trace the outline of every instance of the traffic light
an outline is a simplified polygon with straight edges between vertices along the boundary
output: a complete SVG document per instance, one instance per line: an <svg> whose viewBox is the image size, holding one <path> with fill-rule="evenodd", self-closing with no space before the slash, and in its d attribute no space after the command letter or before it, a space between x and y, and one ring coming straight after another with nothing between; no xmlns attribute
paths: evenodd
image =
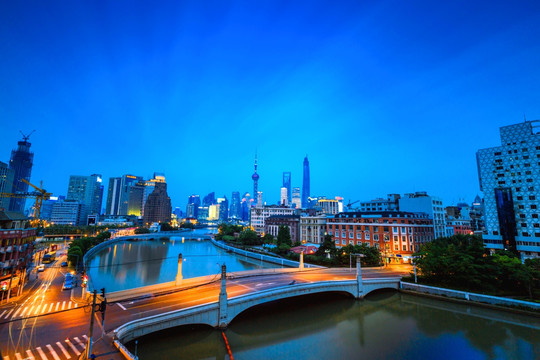
<svg viewBox="0 0 540 360"><path fill-rule="evenodd" d="M105 297L105 288L101 288L101 295L104 299Z"/></svg>
<svg viewBox="0 0 540 360"><path fill-rule="evenodd" d="M7 290L8 284L7 282L3 282L1 285L1 290L3 291Z"/></svg>
<svg viewBox="0 0 540 360"><path fill-rule="evenodd" d="M83 280L82 287L86 287L87 285L88 279L87 275L83 275Z"/></svg>
<svg viewBox="0 0 540 360"><path fill-rule="evenodd" d="M107 300L105 299L101 302L100 306L99 311L103 313L105 312L107 305Z"/></svg>

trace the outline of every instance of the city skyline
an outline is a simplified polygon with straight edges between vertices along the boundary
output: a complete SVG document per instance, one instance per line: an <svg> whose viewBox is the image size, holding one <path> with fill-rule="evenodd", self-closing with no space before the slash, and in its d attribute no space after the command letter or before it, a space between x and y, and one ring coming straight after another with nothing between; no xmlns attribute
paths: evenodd
<svg viewBox="0 0 540 360"><path fill-rule="evenodd" d="M66 194L70 175L102 174L107 186L109 178L133 173L148 178L156 171L165 173L173 206L184 208L190 194L245 192L252 190L253 154L257 148L260 178L259 187L268 203L278 202L283 171L292 172L292 187L301 187L302 158L309 153L312 195L341 196L347 201L367 200L393 193L428 191L450 205L463 199L469 203L479 191L475 152L498 142L498 127L540 118L537 100L540 52L539 36L540 4L453 3L449 4L387 2L358 4L317 1L308 3L251 5L235 2L210 6L169 2L159 8L137 3L94 4L34 3L32 7L16 3L0 4L0 35L9 40L0 44L3 86L0 90L0 111L3 140L0 144L0 161L6 163L21 134L36 130L30 139L35 156L31 180L56 195Z"/></svg>

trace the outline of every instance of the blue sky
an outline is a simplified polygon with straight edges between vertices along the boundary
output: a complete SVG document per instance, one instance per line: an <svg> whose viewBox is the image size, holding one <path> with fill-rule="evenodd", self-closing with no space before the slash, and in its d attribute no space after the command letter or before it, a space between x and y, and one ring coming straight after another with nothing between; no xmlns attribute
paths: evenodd
<svg viewBox="0 0 540 360"><path fill-rule="evenodd" d="M540 2L470 1L439 2L429 1L310 1L177 1L143 2L129 1L25 2L7 1L0 3L0 160L6 162L22 131L37 130L30 139L35 153L32 182L43 180L46 188L56 194L66 194L69 174L86 175L101 173L106 179L128 173L148 177L155 171L165 172L173 205L184 207L190 193L230 195L232 191L251 191L254 153L259 152L259 187L268 203L278 202L282 171L292 171L292 186L301 186L303 156L309 154L312 195L342 196L351 201L422 190L440 196L448 206L463 198L470 202L479 191L475 157L476 149L499 145L498 127L530 119L540 119Z"/></svg>

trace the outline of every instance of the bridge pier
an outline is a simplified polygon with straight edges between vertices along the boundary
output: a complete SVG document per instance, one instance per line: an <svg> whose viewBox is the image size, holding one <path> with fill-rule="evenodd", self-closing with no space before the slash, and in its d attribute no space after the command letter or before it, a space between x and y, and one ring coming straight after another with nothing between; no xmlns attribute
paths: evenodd
<svg viewBox="0 0 540 360"><path fill-rule="evenodd" d="M228 317L228 302L226 288L226 266L224 263L221 268L221 290L219 296L219 301L218 324L218 328L223 329L227 327L229 322Z"/></svg>
<svg viewBox="0 0 540 360"><path fill-rule="evenodd" d="M357 289L358 289L356 298L359 299L363 299L364 295L363 282L362 280L360 256L356 256L356 275Z"/></svg>
<svg viewBox="0 0 540 360"><path fill-rule="evenodd" d="M304 251L302 250L300 254L299 268L300 270L304 270Z"/></svg>
<svg viewBox="0 0 540 360"><path fill-rule="evenodd" d="M183 278L182 273L182 262L183 260L181 252L178 256L178 266L177 273L175 281L175 285L179 287L182 283Z"/></svg>

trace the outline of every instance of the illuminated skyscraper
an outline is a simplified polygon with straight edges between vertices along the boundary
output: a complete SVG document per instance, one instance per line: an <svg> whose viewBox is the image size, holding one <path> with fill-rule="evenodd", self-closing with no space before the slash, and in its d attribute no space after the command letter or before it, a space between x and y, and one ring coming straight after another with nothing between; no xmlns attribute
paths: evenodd
<svg viewBox="0 0 540 360"><path fill-rule="evenodd" d="M306 154L306 156L303 163L303 177L302 198L302 208L309 208L308 199L310 195L310 176L309 163L308 159Z"/></svg>
<svg viewBox="0 0 540 360"><path fill-rule="evenodd" d="M28 191L28 184L22 181L22 179L30 180L33 163L33 158L34 154L30 151L31 144L28 140L29 136L23 136L23 140L19 141L17 150L12 150L11 157L9 164L9 169L13 170L13 186L11 190L12 193L24 193ZM26 200L23 198L10 198L9 211L20 212L20 213L24 212Z"/></svg>
<svg viewBox="0 0 540 360"><path fill-rule="evenodd" d="M237 220L242 218L242 212L240 198L240 193L238 192L233 192L232 194L230 210L230 217Z"/></svg>
<svg viewBox="0 0 540 360"><path fill-rule="evenodd" d="M254 183L254 190L253 192L254 196L257 196L258 192L258 184L259 176L257 173L257 153L255 157L255 162L254 167L255 171L253 175L252 174L252 179Z"/></svg>
<svg viewBox="0 0 540 360"><path fill-rule="evenodd" d="M290 204L291 204L292 200L292 196L291 179L291 172L283 172L283 188L284 186L287 190L287 203Z"/></svg>
<svg viewBox="0 0 540 360"><path fill-rule="evenodd" d="M94 174L90 176L71 175L69 181L67 193L67 200L79 201L83 205L81 208L80 222L86 225L87 217L89 215L99 215L101 211L101 190L102 178L100 174Z"/></svg>

